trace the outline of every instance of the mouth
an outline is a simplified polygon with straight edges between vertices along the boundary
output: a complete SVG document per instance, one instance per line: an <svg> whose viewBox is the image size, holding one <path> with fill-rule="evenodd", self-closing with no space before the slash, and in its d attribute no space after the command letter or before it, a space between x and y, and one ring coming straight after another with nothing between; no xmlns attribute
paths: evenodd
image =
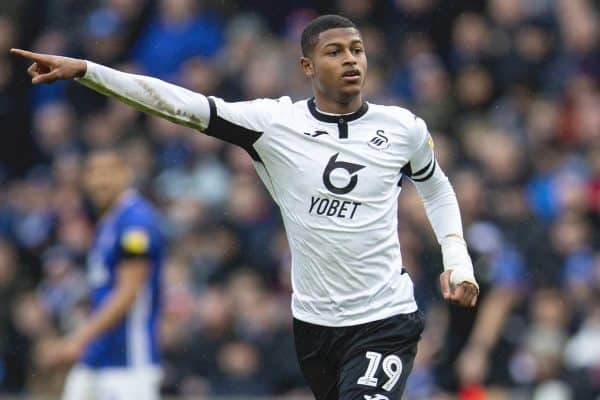
<svg viewBox="0 0 600 400"><path fill-rule="evenodd" d="M342 75L342 78L344 81L354 83L360 81L361 75L360 71L358 70L347 70L349 71L345 71Z"/></svg>

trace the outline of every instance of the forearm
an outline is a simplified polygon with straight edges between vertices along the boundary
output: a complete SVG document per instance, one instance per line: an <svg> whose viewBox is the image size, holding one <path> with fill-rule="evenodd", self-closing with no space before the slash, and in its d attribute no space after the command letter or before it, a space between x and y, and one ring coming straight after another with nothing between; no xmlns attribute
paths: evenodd
<svg viewBox="0 0 600 400"><path fill-rule="evenodd" d="M493 288L481 305L473 331L470 337L468 345L476 347L488 353L495 346L510 311L519 299L519 295L516 291L509 288L501 288Z"/></svg>
<svg viewBox="0 0 600 400"><path fill-rule="evenodd" d="M137 292L133 290L123 288L117 289L100 310L89 319L83 325L75 334L80 340L86 344L92 341L100 335L118 324L125 316L133 304L136 298Z"/></svg>
<svg viewBox="0 0 600 400"><path fill-rule="evenodd" d="M114 69L87 61L87 69L84 76L75 79L80 83L102 94L119 100L136 108L141 111L164 118L178 124L202 131L207 128L210 117L210 110L207 98L203 95L169 83L150 77L122 72Z"/></svg>
<svg viewBox="0 0 600 400"><path fill-rule="evenodd" d="M448 179L441 168L437 168L431 178L423 182L414 182L417 190L424 204L427 215L442 250L444 270L453 270L451 281L455 284L465 281L472 283L477 286L474 276L472 264L463 235L462 223L458 204L455 193Z"/></svg>
<svg viewBox="0 0 600 400"><path fill-rule="evenodd" d="M450 236L463 237L462 223L458 204L455 193L448 179L442 170L438 166L432 176L427 181L421 182L415 182L415 186L423 202L428 218L438 241L441 245L445 238Z"/></svg>

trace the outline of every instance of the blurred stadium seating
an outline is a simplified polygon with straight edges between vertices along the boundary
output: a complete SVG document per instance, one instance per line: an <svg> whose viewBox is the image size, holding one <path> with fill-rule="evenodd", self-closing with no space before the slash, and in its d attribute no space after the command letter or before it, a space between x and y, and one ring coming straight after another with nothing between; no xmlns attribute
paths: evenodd
<svg viewBox="0 0 600 400"><path fill-rule="evenodd" d="M80 182L79 167L86 150L106 143L123 142L137 173L137 185L163 210L170 243L166 274L166 300L161 337L164 351L164 395L179 398L278 396L290 399L309 395L296 364L290 327L289 294L289 252L278 212L255 175L250 158L240 149L159 119L145 116L70 82L32 88L25 72L26 64L8 54L10 46L81 57L129 71L153 75L206 94L236 100L289 95L296 100L310 96L310 87L299 70L299 33L309 20L320 13L336 12L352 18L361 28L370 62L365 94L367 101L405 106L426 120L434 136L438 158L457 190L467 237L483 292L476 315L444 305L436 286L442 260L416 192L408 185L400 197L400 234L404 263L415 283L417 299L429 321L406 393L408 399L495 399L596 399L600 394L600 1L596 0L107 0L1 0L0 13L0 394L51 396L59 392L65 371L44 371L37 358L54 340L77 324L87 308L84 280L85 254L93 229Z"/></svg>

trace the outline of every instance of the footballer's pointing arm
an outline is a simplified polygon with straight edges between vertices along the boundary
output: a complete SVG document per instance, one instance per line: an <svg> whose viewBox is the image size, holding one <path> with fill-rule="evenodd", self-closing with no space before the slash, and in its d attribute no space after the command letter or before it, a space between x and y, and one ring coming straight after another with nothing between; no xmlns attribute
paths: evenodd
<svg viewBox="0 0 600 400"><path fill-rule="evenodd" d="M210 118L210 109L208 99L203 95L155 78L122 72L88 61L66 57L35 53L19 49L11 49L12 53L33 61L32 65L27 69L33 84L50 83L59 80L76 78L78 82L96 91L124 102L140 110L169 120L178 124L203 131L207 129Z"/></svg>

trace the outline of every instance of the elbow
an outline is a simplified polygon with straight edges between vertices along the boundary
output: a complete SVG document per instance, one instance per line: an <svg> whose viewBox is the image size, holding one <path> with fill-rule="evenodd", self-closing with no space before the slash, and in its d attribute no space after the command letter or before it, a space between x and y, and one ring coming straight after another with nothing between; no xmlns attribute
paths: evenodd
<svg viewBox="0 0 600 400"><path fill-rule="evenodd" d="M444 177L445 179L432 184L426 188L421 188L421 190L418 190L424 203L426 204L445 205L449 205L457 203L457 198L453 188L448 179Z"/></svg>

